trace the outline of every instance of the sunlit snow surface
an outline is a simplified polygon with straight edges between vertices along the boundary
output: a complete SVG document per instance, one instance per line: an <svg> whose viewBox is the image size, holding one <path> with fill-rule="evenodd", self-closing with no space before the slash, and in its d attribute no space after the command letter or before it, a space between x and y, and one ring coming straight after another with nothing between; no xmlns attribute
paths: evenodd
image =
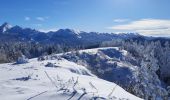
<svg viewBox="0 0 170 100"><path fill-rule="evenodd" d="M115 84L98 78L94 75L87 69L85 67L69 61L63 58L50 60L39 61L38 62L36 57L35 59L31 59L30 58L29 63L23 64L16 64L16 65L12 63L4 64L0 64L0 100L68 100L72 95L74 82L78 79L78 83L76 84L75 88L77 92L71 99L72 100L77 100L83 93L83 89L85 89L87 93L87 94L82 97L81 100L88 100L92 98L98 96L96 97L108 98L106 99L112 98L112 100L139 100L141 99L127 92L123 89ZM61 85L61 83L65 84L70 91L58 91L58 90ZM54 64L58 67L45 67L45 65L49 62ZM88 52L95 53L99 49L89 49L85 51ZM46 72L55 84L52 83L46 74ZM22 78L27 77L30 76L30 79L22 80ZM57 80L61 80L63 82L57 82ZM86 50L84 50L83 50L79 52L82 52ZM54 85L58 86L58 88L54 87L56 86ZM115 48L113 49L117 49L119 48Z"/></svg>

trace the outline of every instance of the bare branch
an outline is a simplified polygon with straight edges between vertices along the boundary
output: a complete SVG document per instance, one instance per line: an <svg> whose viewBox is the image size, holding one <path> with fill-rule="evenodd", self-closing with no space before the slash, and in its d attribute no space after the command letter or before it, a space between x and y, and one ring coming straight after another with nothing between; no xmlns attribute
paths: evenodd
<svg viewBox="0 0 170 100"><path fill-rule="evenodd" d="M48 91L43 91L45 92L42 92L38 94L27 99L28 100L30 100L34 98L47 92Z"/></svg>
<svg viewBox="0 0 170 100"><path fill-rule="evenodd" d="M114 91L118 85L116 84L115 86L109 94L108 97L110 98Z"/></svg>
<svg viewBox="0 0 170 100"><path fill-rule="evenodd" d="M46 71L44 71L47 77L56 88L58 89L57 85L55 83L51 78Z"/></svg>

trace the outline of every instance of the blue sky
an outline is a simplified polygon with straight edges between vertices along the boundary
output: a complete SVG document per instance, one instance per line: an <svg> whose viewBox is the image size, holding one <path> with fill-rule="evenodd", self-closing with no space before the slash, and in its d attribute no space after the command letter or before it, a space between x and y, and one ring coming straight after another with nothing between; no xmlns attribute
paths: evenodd
<svg viewBox="0 0 170 100"><path fill-rule="evenodd" d="M62 28L69 28L86 31L109 32L140 32L147 35L161 35L159 34L169 35L168 33L170 29L170 0L0 0L0 23L7 22L13 25L19 25L25 27L29 27L45 31L50 30L54 30ZM143 26L138 28L138 25ZM156 34L155 32L155 28L157 29ZM158 30L158 28L162 29L164 30ZM156 23L157 25L153 27Z"/></svg>

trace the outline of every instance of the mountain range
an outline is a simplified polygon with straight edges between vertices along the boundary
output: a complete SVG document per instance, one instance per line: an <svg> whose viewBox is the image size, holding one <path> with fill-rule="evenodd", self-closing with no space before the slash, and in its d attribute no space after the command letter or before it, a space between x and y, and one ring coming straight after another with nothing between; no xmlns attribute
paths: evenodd
<svg viewBox="0 0 170 100"><path fill-rule="evenodd" d="M0 32L1 38L0 36L0 41L7 41L10 37L10 40L21 41L27 41L43 43L55 43L60 44L75 45L92 44L99 43L105 41L110 41L116 39L125 39L140 38L144 38L144 36L134 33L123 33L121 34L107 33L91 32L77 31L70 29L59 29L58 31L42 32L34 29L28 28L23 28L19 26L12 26L6 22L0 26Z"/></svg>

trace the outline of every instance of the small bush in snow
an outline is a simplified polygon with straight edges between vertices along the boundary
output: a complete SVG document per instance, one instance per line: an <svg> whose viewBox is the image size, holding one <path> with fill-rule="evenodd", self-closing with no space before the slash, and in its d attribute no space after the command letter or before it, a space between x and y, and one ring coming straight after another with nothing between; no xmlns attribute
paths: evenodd
<svg viewBox="0 0 170 100"><path fill-rule="evenodd" d="M14 79L14 80L23 81L27 81L32 78L31 77L29 74L28 76L19 78Z"/></svg>
<svg viewBox="0 0 170 100"><path fill-rule="evenodd" d="M40 58L39 56L37 60L39 61L43 61L46 60L45 56L40 56Z"/></svg>
<svg viewBox="0 0 170 100"><path fill-rule="evenodd" d="M57 66L54 64L50 62L49 62L44 66L47 67L60 67L58 66Z"/></svg>
<svg viewBox="0 0 170 100"><path fill-rule="evenodd" d="M169 96L170 94L170 86L168 86L167 89Z"/></svg>
<svg viewBox="0 0 170 100"><path fill-rule="evenodd" d="M28 58L26 58L23 54L21 57L20 56L16 62L16 64L21 64L28 63Z"/></svg>

